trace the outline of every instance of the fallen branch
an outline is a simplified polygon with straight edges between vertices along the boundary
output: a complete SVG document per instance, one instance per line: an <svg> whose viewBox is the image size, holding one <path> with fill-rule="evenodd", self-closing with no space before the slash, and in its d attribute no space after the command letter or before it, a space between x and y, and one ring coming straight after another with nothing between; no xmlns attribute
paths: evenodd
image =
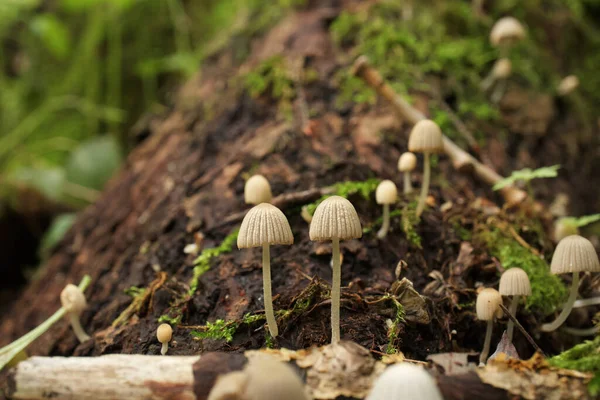
<svg viewBox="0 0 600 400"><path fill-rule="evenodd" d="M421 120L426 119L426 116L407 102L392 89L384 80L377 70L371 66L365 56L361 56L356 61L353 67L353 73L357 76L361 78L381 96L390 102L400 116L410 123L414 124ZM445 153L452 161L454 168L462 172L472 172L484 182L490 185L494 185L504 178L489 167L481 163L468 153L463 150L447 137L444 134L443 139ZM525 192L513 186L507 186L501 190L502 195L509 206L515 206L523 203L527 196Z"/></svg>
<svg viewBox="0 0 600 400"><path fill-rule="evenodd" d="M502 304L499 304L501 308L508 317L517 327L529 342L534 348L536 351L543 355L544 355L544 353L529 334L520 323L516 317L512 315L508 309Z"/></svg>

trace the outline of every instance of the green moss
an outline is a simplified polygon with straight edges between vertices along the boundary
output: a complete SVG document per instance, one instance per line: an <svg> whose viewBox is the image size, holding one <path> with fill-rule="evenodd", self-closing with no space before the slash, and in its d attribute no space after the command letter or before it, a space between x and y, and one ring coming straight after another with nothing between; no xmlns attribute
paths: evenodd
<svg viewBox="0 0 600 400"><path fill-rule="evenodd" d="M422 248L422 239L420 235L416 232L415 226L417 226L420 220L416 213L417 202L413 201L405 206L402 215L402 227L408 241L416 247L418 248Z"/></svg>
<svg viewBox="0 0 600 400"><path fill-rule="evenodd" d="M535 255L528 249L522 246L513 238L506 235L497 228L485 229L487 230L475 233L474 240L481 240L489 250L491 254L497 258L504 268L518 267L524 270L528 275L531 283L532 295L527 298L526 305L527 309L532 309L545 315L552 313L559 306L566 300L567 295L567 291L560 278L550 273L550 269L546 261Z"/></svg>
<svg viewBox="0 0 600 400"><path fill-rule="evenodd" d="M266 95L277 101L282 112L286 115L291 114L292 101L296 94L294 81L283 57L279 56L274 56L264 61L254 69L243 77L243 86L253 98L257 98Z"/></svg>
<svg viewBox="0 0 600 400"><path fill-rule="evenodd" d="M161 323L168 323L172 326L175 326L180 324L182 317L182 315L180 314L174 317L171 316L166 314L164 314L159 317L158 322Z"/></svg>
<svg viewBox="0 0 600 400"><path fill-rule="evenodd" d="M400 302L390 295L387 295L384 297L389 298L395 308L395 315L394 319L388 328L387 334L388 342L386 349L386 354L395 354L399 352L397 345L398 336L399 330L399 325L405 322L405 313L404 308Z"/></svg>
<svg viewBox="0 0 600 400"><path fill-rule="evenodd" d="M233 339L233 336L238 326L238 321L226 321L222 319L217 319L212 323L208 321L203 329L199 331L197 330L191 331L191 335L199 339L209 339L218 340L223 339L230 343Z"/></svg>
<svg viewBox="0 0 600 400"><path fill-rule="evenodd" d="M146 289L147 288L142 288L134 286L132 286L124 290L124 292L125 294L135 298L136 297L145 293Z"/></svg>
<svg viewBox="0 0 600 400"><path fill-rule="evenodd" d="M364 200L369 200L380 182L379 179L372 178L365 181L350 181L333 184L333 193L328 195L323 196L315 202L307 204L306 207L307 211L312 215L320 203L327 198L335 195L347 198L352 195L359 194Z"/></svg>
<svg viewBox="0 0 600 400"><path fill-rule="evenodd" d="M592 395L600 394L600 335L593 340L582 343L558 355L547 360L552 365L560 368L577 370L584 372L593 372L595 375L588 387Z"/></svg>

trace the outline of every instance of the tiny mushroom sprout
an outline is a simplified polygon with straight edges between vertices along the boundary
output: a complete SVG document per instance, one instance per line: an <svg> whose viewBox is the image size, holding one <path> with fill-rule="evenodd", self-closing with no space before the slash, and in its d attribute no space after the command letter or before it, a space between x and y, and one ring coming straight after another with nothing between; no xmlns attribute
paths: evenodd
<svg viewBox="0 0 600 400"><path fill-rule="evenodd" d="M90 336L86 334L81 325L80 321L80 317L82 313L87 306L87 302L82 290L77 285L69 284L61 291L60 298L62 306L67 312L71 326L78 340L82 343L90 339Z"/></svg>
<svg viewBox="0 0 600 400"><path fill-rule="evenodd" d="M366 400L388 400L403 399L436 400L444 400L434 378L422 367L404 362L389 367L383 372L375 382L374 386Z"/></svg>
<svg viewBox="0 0 600 400"><path fill-rule="evenodd" d="M257 205L261 203L270 203L272 199L272 194L270 185L267 179L262 175L254 175L246 181L244 189L244 199L246 204Z"/></svg>
<svg viewBox="0 0 600 400"><path fill-rule="evenodd" d="M494 47L507 48L519 41L525 38L526 34L524 27L516 18L508 16L500 19L494 24L490 33L490 42Z"/></svg>
<svg viewBox="0 0 600 400"><path fill-rule="evenodd" d="M340 328L339 324L340 314L341 261L340 256L339 241L343 240L359 238L362 236L362 229L360 221L355 209L351 202L344 198L339 196L332 196L324 200L316 209L310 227L309 234L311 241L332 241L332 255L333 263L331 300L332 304L331 315L332 343L339 343L340 335Z"/></svg>
<svg viewBox="0 0 600 400"><path fill-rule="evenodd" d="M389 229L390 223L390 204L394 204L397 200L397 188L395 184L390 180L384 180L377 186L376 193L376 200L377 204L383 205L383 222L381 228L377 234L378 238L382 239L386 236Z"/></svg>
<svg viewBox="0 0 600 400"><path fill-rule="evenodd" d="M283 212L273 205L266 203L262 203L250 209L244 218L241 225L237 240L237 244L240 249L244 248L263 247L262 259L263 265L263 283L265 310L269 331L272 337L278 336L278 330L273 310L271 288L270 255L270 245L277 244L289 245L293 244L293 237L289 223Z"/></svg>
<svg viewBox="0 0 600 400"><path fill-rule="evenodd" d="M168 350L168 345L172 338L173 331L171 326L166 323L162 323L157 329L156 335L158 340L162 345L161 350L161 355L165 355Z"/></svg>
<svg viewBox="0 0 600 400"><path fill-rule="evenodd" d="M438 125L433 121L425 119L416 123L412 130L409 138L408 147L411 152L418 152L424 154L424 172L422 186L417 208L416 213L418 217L422 214L429 189L431 171L430 160L430 154L443 152L443 144L442 133Z"/></svg>
<svg viewBox="0 0 600 400"><path fill-rule="evenodd" d="M557 87L557 94L560 96L565 96L571 93L577 89L580 83L578 77L574 75L570 75L564 78L563 78Z"/></svg>
<svg viewBox="0 0 600 400"><path fill-rule="evenodd" d="M417 159L414 153L408 152L404 152L400 157L398 163L398 170L403 173L403 177L404 183L403 190L404 194L408 194L412 192L411 176L411 172L416 168Z"/></svg>
<svg viewBox="0 0 600 400"><path fill-rule="evenodd" d="M552 274L563 274L572 273L572 280L569 297L558 317L553 322L542 325L541 330L547 332L551 332L559 328L566 320L572 309L578 294L579 276L579 272L583 271L596 272L600 272L600 263L594 247L590 241L578 235L571 235L562 239L558 244L553 255L551 263L551 270Z"/></svg>
<svg viewBox="0 0 600 400"><path fill-rule="evenodd" d="M491 72L489 74L481 83L481 88L485 91L489 90L497 81L507 79L511 75L512 69L512 64L510 60L506 58L500 58L495 62Z"/></svg>
<svg viewBox="0 0 600 400"><path fill-rule="evenodd" d="M531 285L527 273L520 268L514 267L505 271L502 275L500 280L499 289L500 294L504 296L512 296L511 304L509 310L512 316L516 316L519 301L521 296L531 296ZM514 325L513 321L509 319L507 328L508 340L512 342L513 337Z"/></svg>
<svg viewBox="0 0 600 400"><path fill-rule="evenodd" d="M487 321L487 326L484 346L480 355L480 364L485 364L489 353L491 341L494 317L498 317L499 309L501 313L500 305L502 302L502 296L498 291L492 288L485 288L478 295L476 303L476 308L477 318L483 321Z"/></svg>

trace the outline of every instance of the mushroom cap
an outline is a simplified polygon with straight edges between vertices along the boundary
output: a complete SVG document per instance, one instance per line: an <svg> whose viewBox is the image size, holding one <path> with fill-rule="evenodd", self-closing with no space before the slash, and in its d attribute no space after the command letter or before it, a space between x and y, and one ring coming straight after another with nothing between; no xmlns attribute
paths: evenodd
<svg viewBox="0 0 600 400"><path fill-rule="evenodd" d="M314 213L309 232L310 240L317 241L324 241L336 238L343 240L358 238L362 237L362 229L360 221L355 209L351 202L344 198L339 196L331 196L318 205Z"/></svg>
<svg viewBox="0 0 600 400"><path fill-rule="evenodd" d="M293 235L288 220L281 210L274 206L268 203L262 203L251 208L243 219L239 232L237 240L237 244L240 249L244 248L259 247L265 244L273 245L274 244L284 244L289 245L293 244Z"/></svg>
<svg viewBox="0 0 600 400"><path fill-rule="evenodd" d="M306 393L302 382L298 376L290 366L269 356L258 356L251 359L243 370L248 379L247 382L244 399L251 400L308 400L309 398Z"/></svg>
<svg viewBox="0 0 600 400"><path fill-rule="evenodd" d="M499 58L494 64L492 72L493 76L497 78L503 79L507 78L511 75L512 69L512 64L510 60L506 58Z"/></svg>
<svg viewBox="0 0 600 400"><path fill-rule="evenodd" d="M490 33L490 42L495 47L505 43L515 42L525 38L526 34L524 27L516 18L508 16L500 19L495 23Z"/></svg>
<svg viewBox="0 0 600 400"><path fill-rule="evenodd" d="M520 268L514 267L506 270L502 275L500 280L499 289L500 294L504 296L531 296L531 288L530 281L526 272Z"/></svg>
<svg viewBox="0 0 600 400"><path fill-rule="evenodd" d="M429 153L439 153L443 152L443 142L441 129L439 127L434 121L426 119L420 121L415 124L410 134L408 145L410 152Z"/></svg>
<svg viewBox="0 0 600 400"><path fill-rule="evenodd" d="M60 298L63 309L64 308L70 313L74 313L80 315L87 306L86 298L81 290L77 285L69 284L61 291Z"/></svg>
<svg viewBox="0 0 600 400"><path fill-rule="evenodd" d="M574 91L578 87L580 82L577 76L574 75L570 75L562 79L557 88L557 91L559 95L564 96Z"/></svg>
<svg viewBox="0 0 600 400"><path fill-rule="evenodd" d="M551 263L551 270L552 274L563 274L583 271L600 272L600 263L595 249L591 242L587 239L578 235L571 235L562 239L558 244L553 255Z"/></svg>
<svg viewBox="0 0 600 400"><path fill-rule="evenodd" d="M272 194L270 185L267 179L262 175L254 175L246 181L244 189L244 197L245 203L250 204L256 205L262 203L267 203L271 202L272 198Z"/></svg>
<svg viewBox="0 0 600 400"><path fill-rule="evenodd" d="M395 183L390 180L384 180L377 186L376 193L376 200L377 204L394 204L397 200L397 196L398 192Z"/></svg>
<svg viewBox="0 0 600 400"><path fill-rule="evenodd" d="M424 368L404 362L389 367L379 376L366 400L416 399L425 400L444 400L438 388L435 380Z"/></svg>
<svg viewBox="0 0 600 400"><path fill-rule="evenodd" d="M484 288L479 294L476 301L476 308L477 318L480 320L488 321L493 319L499 309L499 306L502 302L502 297L500 293L496 290L492 288Z"/></svg>
<svg viewBox="0 0 600 400"><path fill-rule="evenodd" d="M398 170L401 172L411 171L415 169L417 163L417 159L415 154L411 152L404 152L400 157L398 163Z"/></svg>
<svg viewBox="0 0 600 400"><path fill-rule="evenodd" d="M219 375L209 394L207 400L246 400L244 393L246 387L248 383L248 378L243 371L235 371L223 375Z"/></svg>
<svg viewBox="0 0 600 400"><path fill-rule="evenodd" d="M161 343L165 343L169 342L172 338L172 332L173 332L172 328L169 324L165 323L161 324L157 329L156 335L159 342Z"/></svg>

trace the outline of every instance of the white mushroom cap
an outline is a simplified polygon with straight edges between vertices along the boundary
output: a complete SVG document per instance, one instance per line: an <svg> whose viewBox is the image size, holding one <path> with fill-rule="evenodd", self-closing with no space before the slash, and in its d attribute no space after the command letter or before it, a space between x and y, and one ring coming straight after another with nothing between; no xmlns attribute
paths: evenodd
<svg viewBox="0 0 600 400"><path fill-rule="evenodd" d="M398 170L401 172L411 171L415 169L417 163L417 159L415 154L410 152L404 152L400 157L398 163Z"/></svg>
<svg viewBox="0 0 600 400"><path fill-rule="evenodd" d="M243 248L260 247L264 244L284 244L289 245L293 244L293 235L288 221L283 212L276 207L268 203L262 203L249 210L242 222L238 236L237 241L238 248Z"/></svg>
<svg viewBox="0 0 600 400"><path fill-rule="evenodd" d="M244 189L244 195L245 203L250 204L256 205L262 203L267 203L271 202L272 198L272 194L270 185L267 179L262 175L254 175L247 180Z"/></svg>
<svg viewBox="0 0 600 400"><path fill-rule="evenodd" d="M560 96L564 96L567 95L572 92L578 87L580 82L577 76L573 75L570 75L562 79L557 88L557 91Z"/></svg>
<svg viewBox="0 0 600 400"><path fill-rule="evenodd" d="M512 64L510 60L506 58L499 58L494 64L492 71L493 76L500 79L504 79L508 78L511 74L512 70Z"/></svg>
<svg viewBox="0 0 600 400"><path fill-rule="evenodd" d="M514 267L506 270L502 275L500 280L499 289L500 294L504 296L531 296L531 288L530 281L526 272L520 268Z"/></svg>
<svg viewBox="0 0 600 400"><path fill-rule="evenodd" d="M336 238L342 240L358 238L362 237L362 229L360 221L355 209L351 202L344 198L339 196L331 196L318 205L314 213L309 232L310 240L317 241L327 241Z"/></svg>
<svg viewBox="0 0 600 400"><path fill-rule="evenodd" d="M490 41L493 46L498 46L504 44L509 44L524 39L526 35L524 27L518 20L513 17L508 16L500 19L494 24L490 34Z"/></svg>
<svg viewBox="0 0 600 400"><path fill-rule="evenodd" d="M248 379L245 391L244 399L251 400L308 400L309 398L306 393L302 382L298 376L290 366L271 357L263 357L252 358L243 370Z"/></svg>
<svg viewBox="0 0 600 400"><path fill-rule="evenodd" d="M432 400L444 400L438 388L435 380L424 368L405 362L388 367L375 382L373 389L366 400L384 400L407 399Z"/></svg>
<svg viewBox="0 0 600 400"><path fill-rule="evenodd" d="M438 125L432 120L425 119L416 123L412 130L409 138L408 147L411 152L428 153L439 153L443 152L443 144L442 133Z"/></svg>
<svg viewBox="0 0 600 400"><path fill-rule="evenodd" d="M552 274L560 274L584 271L596 272L600 272L600 263L595 248L589 240L578 235L571 235L562 239L558 244L553 255L551 263L551 270Z"/></svg>
<svg viewBox="0 0 600 400"><path fill-rule="evenodd" d="M60 295L61 303L63 308L65 308L68 313L73 313L77 315L81 314L87 306L86 298L81 290L77 286L72 284L68 284L62 291Z"/></svg>
<svg viewBox="0 0 600 400"><path fill-rule="evenodd" d="M384 180L377 186L376 193L376 200L377 204L394 204L397 200L397 193L398 193L396 185L390 180Z"/></svg>
<svg viewBox="0 0 600 400"><path fill-rule="evenodd" d="M499 306L502 302L502 297L500 293L496 290L492 288L484 288L479 294L477 298L476 306L477 319L485 321L493 320L494 317L498 315Z"/></svg>
<svg viewBox="0 0 600 400"><path fill-rule="evenodd" d="M171 326L166 323L164 323L158 326L157 330L156 335L159 342L162 343L167 343L172 339L172 335L173 331Z"/></svg>

